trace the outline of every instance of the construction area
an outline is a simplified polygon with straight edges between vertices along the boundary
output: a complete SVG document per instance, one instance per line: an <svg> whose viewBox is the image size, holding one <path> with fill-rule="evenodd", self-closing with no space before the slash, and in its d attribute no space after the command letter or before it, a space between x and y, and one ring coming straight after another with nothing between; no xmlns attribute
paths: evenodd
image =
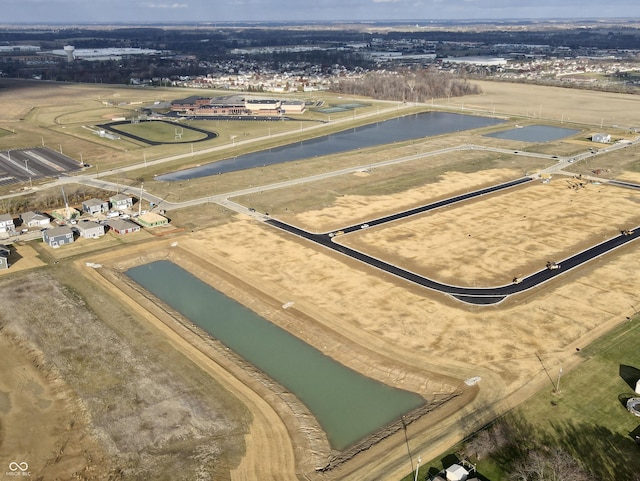
<svg viewBox="0 0 640 481"><path fill-rule="evenodd" d="M423 459L436 457L458 441L519 404L548 384L548 371L571 368L581 362L578 350L636 313L640 252L633 242L494 307L469 305L421 288L260 221L269 216L313 232L335 232L332 240L439 281L480 287L509 284L539 269L561 270L564 257L640 225L640 190L606 183L611 178L640 183L634 167L640 148L633 144L621 153L605 154L574 163L567 160L587 151L581 134L566 140L536 145L483 137L492 127L315 160L175 183L152 180L166 165L147 166L145 157L130 169L86 180L131 188L143 179L145 188L161 200L177 229L126 240L126 236L53 250L38 242L16 245L15 267L0 274L5 311L14 315L0 317L0 346L8 358L0 379L0 463L24 462L43 479L284 479L335 480L400 479L409 472L407 453L420 453ZM127 268L168 259L212 287L346 367L385 384L416 393L438 407L399 424L401 428L345 458L331 449L313 414L294 395L126 277ZM551 169L560 158L563 168L534 182L377 227L367 224L373 219ZM294 180L347 167L355 170L304 182ZM501 98L490 89L486 95L467 99L466 106ZM413 160L386 166L373 164L410 156ZM430 155L453 144L465 146L462 150ZM95 154L107 159L110 149L101 143ZM368 225L343 236L344 225ZM80 114L55 111L58 118L80 118ZM286 185L266 188L286 178ZM516 90L513 103L524 97Z"/></svg>

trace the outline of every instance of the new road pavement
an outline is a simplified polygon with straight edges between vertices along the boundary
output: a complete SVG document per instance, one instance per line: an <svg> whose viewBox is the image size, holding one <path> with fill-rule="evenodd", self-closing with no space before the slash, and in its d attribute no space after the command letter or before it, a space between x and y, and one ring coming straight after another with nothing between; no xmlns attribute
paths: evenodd
<svg viewBox="0 0 640 481"><path fill-rule="evenodd" d="M455 286L438 282L335 242L341 235L379 225L464 201L524 184L534 179L527 177L520 179L464 194L388 216L372 220L365 223L346 227L335 233L312 233L275 219L267 218L266 223L345 255L417 285L449 295L463 302L478 305L489 305L499 303L507 297L536 287L576 267L632 241L640 237L640 226L635 229L626 231L617 236L574 255L555 264L553 269L545 268L529 276L507 285L486 288Z"/></svg>

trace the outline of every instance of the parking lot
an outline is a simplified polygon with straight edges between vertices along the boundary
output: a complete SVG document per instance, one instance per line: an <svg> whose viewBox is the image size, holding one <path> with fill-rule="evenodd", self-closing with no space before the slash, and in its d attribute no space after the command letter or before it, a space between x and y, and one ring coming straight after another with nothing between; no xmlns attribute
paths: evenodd
<svg viewBox="0 0 640 481"><path fill-rule="evenodd" d="M82 164L75 160L60 153L45 147L20 149L0 151L0 185L5 185L48 177L56 177L64 174L82 169Z"/></svg>

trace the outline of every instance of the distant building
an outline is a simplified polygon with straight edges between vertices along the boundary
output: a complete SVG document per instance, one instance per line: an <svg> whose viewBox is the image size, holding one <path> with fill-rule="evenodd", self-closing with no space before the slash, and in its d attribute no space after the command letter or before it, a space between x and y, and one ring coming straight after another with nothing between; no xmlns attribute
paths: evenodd
<svg viewBox="0 0 640 481"><path fill-rule="evenodd" d="M268 99L246 98L240 95L233 95L215 98L209 98L197 96L193 96L183 99L175 100L171 102L171 110L179 113L183 115L207 117L230 116L250 116L277 117L283 114L283 101L278 99ZM288 103L290 113L304 113L304 102L292 101Z"/></svg>
<svg viewBox="0 0 640 481"><path fill-rule="evenodd" d="M245 106L248 111L253 115L280 115L281 111L281 106L282 102L280 100L268 99L249 99L245 101Z"/></svg>
<svg viewBox="0 0 640 481"><path fill-rule="evenodd" d="M126 210L130 209L133 205L133 198L128 195L120 193L110 197L109 200L113 209L120 210Z"/></svg>
<svg viewBox="0 0 640 481"><path fill-rule="evenodd" d="M92 215L108 212L109 208L109 202L101 200L102 199L93 198L86 201L82 202L82 210Z"/></svg>
<svg viewBox="0 0 640 481"><path fill-rule="evenodd" d="M591 139L593 142L604 143L610 143L611 141L611 134L597 133L593 134Z"/></svg>
<svg viewBox="0 0 640 481"><path fill-rule="evenodd" d="M445 62L456 64L467 64L479 66L503 66L507 64L507 60L505 58L497 57L471 56L467 57L448 57L442 60Z"/></svg>
<svg viewBox="0 0 640 481"><path fill-rule="evenodd" d="M57 248L65 244L69 244L74 242L74 234L71 228L67 226L59 226L51 229L47 229L43 231L43 241L50 245L53 248Z"/></svg>
<svg viewBox="0 0 640 481"><path fill-rule="evenodd" d="M304 101L283 101L281 104L282 113L289 114L301 114L305 112L306 105Z"/></svg>
<svg viewBox="0 0 640 481"><path fill-rule="evenodd" d="M171 110L181 112L192 110L191 111L199 109L210 105L212 99L210 98L198 96L192 96L182 99L175 100L171 102Z"/></svg>

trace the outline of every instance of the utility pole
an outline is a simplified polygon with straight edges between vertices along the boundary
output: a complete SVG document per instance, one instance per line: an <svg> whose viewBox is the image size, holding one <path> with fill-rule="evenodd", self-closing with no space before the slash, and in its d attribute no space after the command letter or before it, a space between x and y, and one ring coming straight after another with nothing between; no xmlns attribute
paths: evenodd
<svg viewBox="0 0 640 481"><path fill-rule="evenodd" d="M561 374L562 376L563 370L561 366L559 369L559 371L556 386L555 392L558 393L560 392L559 386L560 384Z"/></svg>
<svg viewBox="0 0 640 481"><path fill-rule="evenodd" d="M138 216L142 215L141 214L141 211L143 195L143 183L141 183L140 195L139 202Z"/></svg>

